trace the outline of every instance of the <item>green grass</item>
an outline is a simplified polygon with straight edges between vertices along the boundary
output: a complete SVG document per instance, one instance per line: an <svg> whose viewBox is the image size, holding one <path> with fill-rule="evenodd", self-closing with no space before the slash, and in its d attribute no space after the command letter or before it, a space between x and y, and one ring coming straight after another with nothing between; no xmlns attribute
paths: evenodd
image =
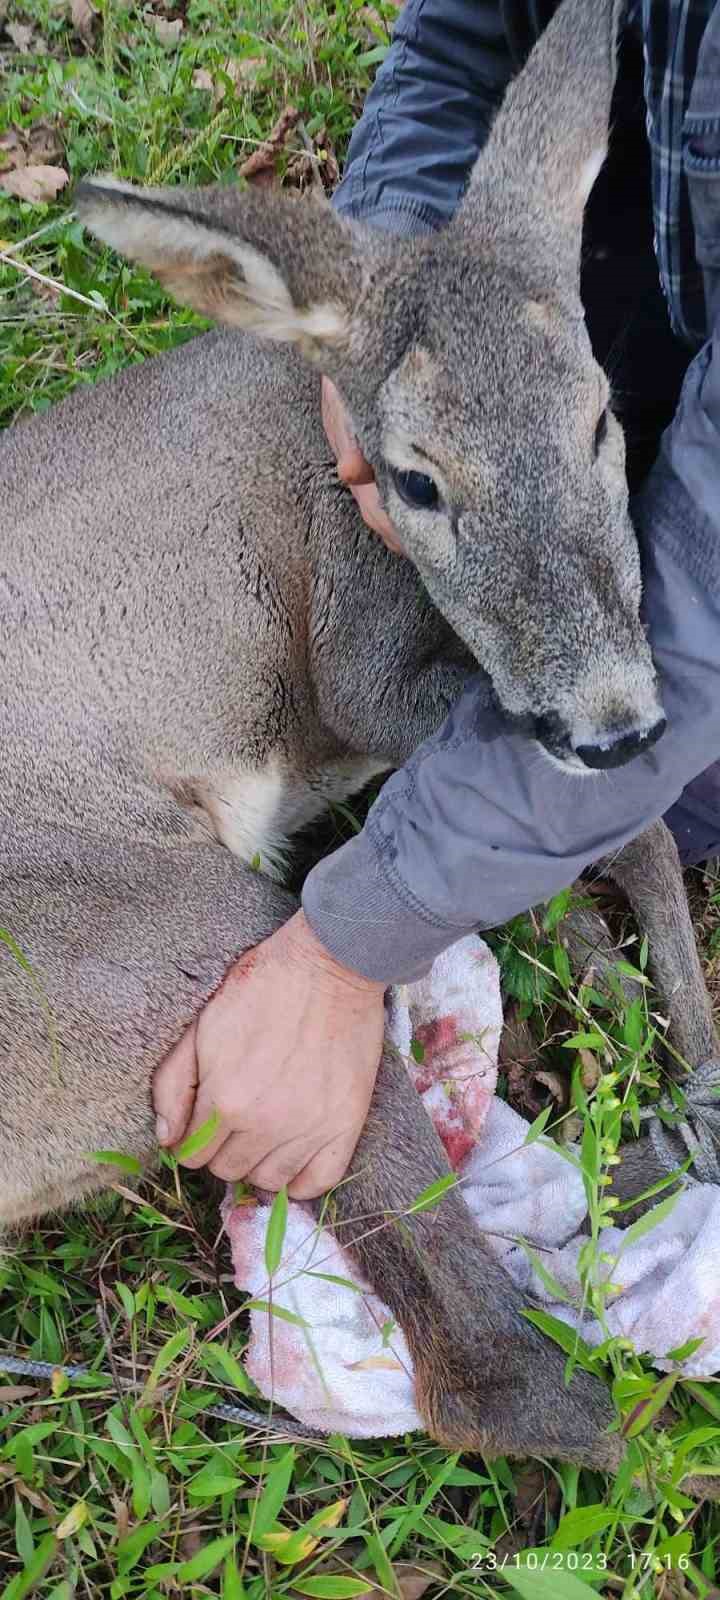
<svg viewBox="0 0 720 1600"><path fill-rule="evenodd" d="M113 1195L85 1211L31 1228L0 1262L0 1338L6 1347L52 1362L85 1362L104 1376L89 1382L42 1384L0 1377L0 1582L3 1599L184 1595L357 1595L363 1574L382 1593L487 1596L515 1592L542 1600L577 1600L588 1591L632 1600L680 1600L715 1593L719 1514L691 1504L672 1487L682 1442L695 1437L697 1459L720 1459L720 1402L715 1385L674 1384L669 1400L676 1419L653 1444L642 1430L632 1450L651 1459L657 1482L647 1491L568 1468L456 1459L420 1437L362 1445L295 1442L213 1420L207 1410L251 1391L239 1368L246 1326L217 1232L217 1193L167 1163L158 1185ZM20 53L1 30L0 168L10 131L24 143L42 138L72 178L103 169L140 181L230 182L288 102L298 107L303 124L279 166L310 146L320 173L343 148L385 44L392 6L345 0L204 0L144 9L103 1L88 45L73 31L65 3L32 0L6 9L5 24L32 24L28 52ZM3 422L28 416L71 390L192 336L203 324L167 301L157 284L85 239L72 214L70 188L52 205L29 205L0 193L0 251L17 250L17 267L0 260L0 337ZM555 1132L583 1132L583 1163L591 1220L585 1271L587 1295L602 1316L593 1241L606 1218L607 1158L662 1088L650 988L633 1006L574 987L561 938L562 898L542 917L519 918L496 939L508 991L534 1025L541 1062L564 1095ZM647 1364L610 1340L600 1360L623 1414L645 1423L664 1392ZM603 1073L595 1091L582 1089L580 1050L590 1048ZM702 910L710 959L719 949L716 907ZM118 1381L128 1377L148 1387L138 1404ZM166 43L158 38L157 19L183 22ZM226 91L221 100L197 84L200 70ZM643 969L646 955L634 942L622 954ZM566 1046L579 1034L594 1035L593 1044Z"/></svg>

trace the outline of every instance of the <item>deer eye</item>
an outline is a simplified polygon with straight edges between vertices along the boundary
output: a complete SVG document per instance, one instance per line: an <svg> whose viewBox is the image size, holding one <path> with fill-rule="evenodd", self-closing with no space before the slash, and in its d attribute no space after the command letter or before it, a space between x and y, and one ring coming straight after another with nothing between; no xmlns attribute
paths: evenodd
<svg viewBox="0 0 720 1600"><path fill-rule="evenodd" d="M607 436L608 430L608 413L607 408L602 414L597 424L594 439L594 454L596 458Z"/></svg>
<svg viewBox="0 0 720 1600"><path fill-rule="evenodd" d="M403 471L393 468L391 472L393 483L399 495L408 506L417 509L433 509L438 505L439 495L436 484L430 476L414 470Z"/></svg>

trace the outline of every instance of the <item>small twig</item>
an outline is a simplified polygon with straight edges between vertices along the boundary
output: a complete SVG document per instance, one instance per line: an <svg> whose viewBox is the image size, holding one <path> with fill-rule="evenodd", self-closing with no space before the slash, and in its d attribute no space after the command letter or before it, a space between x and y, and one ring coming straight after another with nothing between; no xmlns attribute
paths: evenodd
<svg viewBox="0 0 720 1600"><path fill-rule="evenodd" d="M301 119L295 124L300 138L310 159L310 174L312 187L318 191L321 196L325 199L325 191L319 169L319 159L309 136L305 125Z"/></svg>
<svg viewBox="0 0 720 1600"><path fill-rule="evenodd" d="M3 249L0 253L0 261L4 261L18 272L27 276L98 311L102 309L92 299L31 267L25 262L15 261L8 252ZM112 316L109 310L107 315Z"/></svg>
<svg viewBox="0 0 720 1600"><path fill-rule="evenodd" d="M69 96L84 114L110 127L114 126L113 119L105 113L100 111L97 107L93 108L86 105L76 90L72 85L68 85L66 91Z"/></svg>
<svg viewBox="0 0 720 1600"><path fill-rule="evenodd" d="M25 238L15 243L6 245L4 252L4 257L13 256L25 250L27 246L34 242L40 237L61 225L75 220L76 214L73 210L53 219Z"/></svg>

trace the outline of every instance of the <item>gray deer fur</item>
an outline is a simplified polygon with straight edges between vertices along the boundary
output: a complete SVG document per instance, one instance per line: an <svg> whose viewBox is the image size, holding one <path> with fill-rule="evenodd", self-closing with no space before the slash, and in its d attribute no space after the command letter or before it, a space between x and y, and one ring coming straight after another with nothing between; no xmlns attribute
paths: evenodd
<svg viewBox="0 0 720 1600"><path fill-rule="evenodd" d="M649 731L661 716L652 665L639 619L639 557L627 509L621 430L614 420L596 461L592 442L608 388L590 353L578 292L581 208L605 146L613 72L613 8L607 0L567 0L509 94L454 225L433 239L400 242L351 230L325 207L231 191L140 191L102 179L80 187L78 210L97 235L153 269L174 294L230 326L88 390L8 434L0 451L2 652L0 715L5 820L0 845L0 920L18 947L0 946L0 1040L8 1066L0 1109L0 1222L10 1225L80 1199L113 1176L87 1159L89 1150L122 1149L150 1163L155 1146L151 1096L152 1071L243 950L270 934L294 908L278 883L289 836L328 803L405 758L439 723L478 662L507 712L540 732L553 758L580 766L575 747L624 726ZM409 1335L426 1422L446 1442L496 1452L555 1454L610 1469L622 1455L604 1385L582 1371L565 1387L563 1355L521 1318L522 1300L480 1242L459 1194L378 1233L365 1225L372 1212L391 1218L447 1168L443 1151L399 1065L386 1051L368 1123L333 1209L334 1224ZM635 873L635 902L690 1063L714 1053L712 1024L673 845L661 828L647 847L681 920L669 925ZM393 558L365 527L336 474L319 418L319 368L338 382L410 559ZM427 471L431 452L444 506L429 519L398 498L389 466Z"/></svg>

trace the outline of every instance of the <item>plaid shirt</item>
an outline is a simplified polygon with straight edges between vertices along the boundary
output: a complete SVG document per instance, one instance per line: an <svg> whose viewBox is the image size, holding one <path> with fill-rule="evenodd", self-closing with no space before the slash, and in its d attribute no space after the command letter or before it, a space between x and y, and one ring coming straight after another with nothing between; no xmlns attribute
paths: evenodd
<svg viewBox="0 0 720 1600"><path fill-rule="evenodd" d="M706 309L702 273L694 253L694 233L687 180L684 168L684 124L693 85L701 40L717 0L632 0L627 21L641 29L644 41L647 124L651 152L656 251L660 274L675 331L694 346L702 343L706 336ZM718 86L718 113L720 117L720 82Z"/></svg>

